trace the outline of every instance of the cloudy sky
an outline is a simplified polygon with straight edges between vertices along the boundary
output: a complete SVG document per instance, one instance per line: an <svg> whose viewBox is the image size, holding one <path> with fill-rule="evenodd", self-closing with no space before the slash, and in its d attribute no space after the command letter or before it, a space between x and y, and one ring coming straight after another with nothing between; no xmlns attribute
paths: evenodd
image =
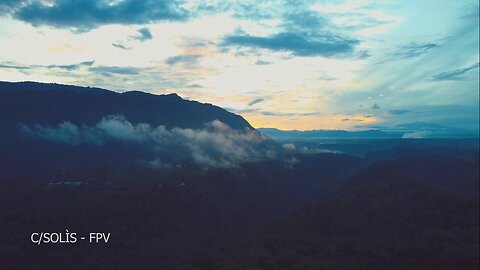
<svg viewBox="0 0 480 270"><path fill-rule="evenodd" d="M69 0L1 0L0 5L0 80L52 82L101 87L117 91L140 90L161 94L175 92L185 98L216 104L243 116L255 127L274 127L282 129L339 129L358 130L376 128L391 130L406 129L421 133L437 129L468 130L478 132L479 109L479 8L477 1L258 1Z"/></svg>

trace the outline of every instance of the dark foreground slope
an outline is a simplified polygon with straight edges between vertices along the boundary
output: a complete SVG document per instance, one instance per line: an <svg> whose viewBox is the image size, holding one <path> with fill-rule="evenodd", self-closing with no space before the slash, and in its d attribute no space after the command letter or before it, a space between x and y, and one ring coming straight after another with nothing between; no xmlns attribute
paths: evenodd
<svg viewBox="0 0 480 270"><path fill-rule="evenodd" d="M238 168L205 170L191 164L173 169L147 169L143 167L101 167L94 170L70 172L72 178L86 181L80 185L50 183L48 175L27 176L5 181L0 187L0 260L7 269L206 269L455 269L478 269L478 152L459 151L454 155L416 155L396 160L380 161L361 169L367 163L359 158L337 154L298 155L295 165L281 159L245 164ZM64 232L67 230L85 235L93 231L112 233L108 244L33 244L30 240L31 232Z"/></svg>
<svg viewBox="0 0 480 270"><path fill-rule="evenodd" d="M251 239L248 243L226 255L218 257L210 261L211 269L400 269L479 269L479 198L478 194L479 168L478 152L458 158L436 154L375 163L354 176L341 187L335 196L322 200L316 204L301 208L287 219L268 227Z"/></svg>
<svg viewBox="0 0 480 270"><path fill-rule="evenodd" d="M136 166L121 168L115 167L71 173L73 179L85 180L81 186L51 183L49 177L40 175L23 177L4 182L0 187L0 260L5 269L170 269L205 269L205 259L223 252L246 238L267 223L283 218L294 209L328 195L340 186L344 180L362 165L362 160L350 156L331 154L299 156L296 165L287 164L281 160L275 160L245 164L241 168L203 170L194 166L186 166L174 169L148 169ZM31 232L66 232L66 230L88 236L88 232L111 232L110 243L92 244L81 242L74 244L45 244L37 245L30 242Z"/></svg>

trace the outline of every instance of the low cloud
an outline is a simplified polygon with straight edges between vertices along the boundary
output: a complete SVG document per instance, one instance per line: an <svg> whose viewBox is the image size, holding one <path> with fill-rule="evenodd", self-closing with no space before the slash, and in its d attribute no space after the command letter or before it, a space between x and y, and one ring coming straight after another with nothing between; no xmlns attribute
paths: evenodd
<svg viewBox="0 0 480 270"><path fill-rule="evenodd" d="M217 120L207 124L203 129L189 129L179 128L167 129L163 126L153 127L145 123L133 124L120 116L110 116L103 119L94 126L78 126L70 122L64 122L53 127L36 124L32 126L21 125L21 132L32 138L73 145L80 145L84 144L97 145L105 144L110 141L137 144L144 144L152 148L160 157L152 161L147 161L148 165L160 164L164 167L169 165L162 160L162 153L168 153L169 157L179 160L191 160L200 166L209 167L236 167L245 162L254 162L276 157L278 153L276 148L268 137L254 130L246 129L241 131L232 129L227 125Z"/></svg>
<svg viewBox="0 0 480 270"><path fill-rule="evenodd" d="M288 153L293 154L310 154L329 153L340 153L342 152L330 150L317 148L313 148L305 146L302 145L298 146L292 143L282 144L283 150L284 150Z"/></svg>
<svg viewBox="0 0 480 270"><path fill-rule="evenodd" d="M290 143L286 144L283 144L282 147L288 152L292 152L296 151L296 146L294 144Z"/></svg>
<svg viewBox="0 0 480 270"><path fill-rule="evenodd" d="M428 131L417 131L415 132L407 133L402 136L402 138L411 139L416 139L427 138L431 133Z"/></svg>
<svg viewBox="0 0 480 270"><path fill-rule="evenodd" d="M39 125L38 124L31 127L24 125L20 126L22 132L28 135L39 139L43 139L49 141L59 142L72 145L88 144L99 145L103 144L104 141L96 129L84 126L80 127L70 122L63 122L55 127L51 127Z"/></svg>

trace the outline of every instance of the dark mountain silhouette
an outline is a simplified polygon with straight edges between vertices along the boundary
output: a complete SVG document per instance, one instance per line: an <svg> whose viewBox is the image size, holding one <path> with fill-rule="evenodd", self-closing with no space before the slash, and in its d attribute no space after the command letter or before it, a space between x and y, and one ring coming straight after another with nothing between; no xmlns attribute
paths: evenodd
<svg viewBox="0 0 480 270"><path fill-rule="evenodd" d="M120 93L97 88L30 82L0 82L0 125L5 126L19 123L30 124L47 124L54 125L66 121L78 124L92 125L98 122L103 117L110 115L122 115L132 123L145 123L155 126L162 125L168 128L178 127L183 128L202 128L206 123L216 120L220 121L235 129L252 128L250 124L243 118L214 105L185 100L175 94L157 95L136 91Z"/></svg>
<svg viewBox="0 0 480 270"><path fill-rule="evenodd" d="M120 164L155 161L155 165L167 161L171 163L188 162L195 158L199 161L211 166L233 166L240 162L263 158L266 154L256 149L261 149L260 143L254 141L255 147L251 146L250 138L263 140L268 147L278 148L273 141L263 137L243 118L214 105L185 100L175 94L157 95L136 91L120 93L97 88L30 82L0 82L0 168L0 173L4 175L12 173L25 173L65 168L98 166L102 164ZM232 151L242 149L245 153L237 159L226 150ZM103 129L97 126L105 120ZM216 126L212 126L213 121L218 121ZM234 143L238 144L236 148L232 147Z"/></svg>

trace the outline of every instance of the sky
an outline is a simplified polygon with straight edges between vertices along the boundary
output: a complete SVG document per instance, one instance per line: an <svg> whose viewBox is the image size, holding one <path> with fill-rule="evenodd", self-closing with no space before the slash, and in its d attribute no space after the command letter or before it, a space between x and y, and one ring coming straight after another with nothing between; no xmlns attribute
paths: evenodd
<svg viewBox="0 0 480 270"><path fill-rule="evenodd" d="M258 1L74 0L1 0L0 5L0 81L36 81L100 87L120 92L138 90L159 94L175 92L186 99L215 104L244 117L255 127L270 127L288 130L335 129L358 130L374 129L391 130L408 130L411 137L423 137L440 132L479 132L479 1L445 1L439 0L403 1Z"/></svg>

